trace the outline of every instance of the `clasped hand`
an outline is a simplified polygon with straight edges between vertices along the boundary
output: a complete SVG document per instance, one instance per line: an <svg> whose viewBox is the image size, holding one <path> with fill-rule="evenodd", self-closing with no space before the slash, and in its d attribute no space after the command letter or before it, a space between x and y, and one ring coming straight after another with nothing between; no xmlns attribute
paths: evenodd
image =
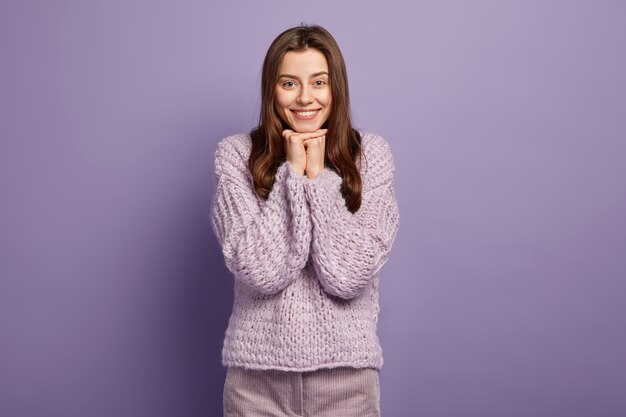
<svg viewBox="0 0 626 417"><path fill-rule="evenodd" d="M294 170L301 175L305 175L311 179L315 178L324 168L325 146L325 135L328 129L319 129L313 132L300 133L289 129L283 130L283 135L287 160L292 164Z"/></svg>

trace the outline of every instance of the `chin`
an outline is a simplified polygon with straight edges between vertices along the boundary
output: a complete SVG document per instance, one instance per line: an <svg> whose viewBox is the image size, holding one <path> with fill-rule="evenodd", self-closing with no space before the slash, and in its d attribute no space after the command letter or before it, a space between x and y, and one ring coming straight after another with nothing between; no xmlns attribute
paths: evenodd
<svg viewBox="0 0 626 417"><path fill-rule="evenodd" d="M308 133L316 131L316 130L320 128L316 127L301 127L299 128L291 128L295 131L299 133Z"/></svg>

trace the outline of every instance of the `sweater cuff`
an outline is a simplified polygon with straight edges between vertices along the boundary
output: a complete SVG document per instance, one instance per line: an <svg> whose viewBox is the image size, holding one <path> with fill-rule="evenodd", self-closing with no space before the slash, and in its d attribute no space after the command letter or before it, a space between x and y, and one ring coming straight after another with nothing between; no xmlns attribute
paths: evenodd
<svg viewBox="0 0 626 417"><path fill-rule="evenodd" d="M290 221L293 244L291 250L295 256L291 257L288 261L289 266L293 268L303 268L308 258L312 227L309 212L304 184L305 177L294 170L292 165L289 161L285 161L279 168L278 172L284 180L285 196L288 206L290 214Z"/></svg>
<svg viewBox="0 0 626 417"><path fill-rule="evenodd" d="M325 168L318 176L312 179L305 179L305 184L304 188L306 193L307 199L311 208L311 213L321 225L330 220L330 214L334 209L335 205L341 200L345 203L341 191L342 178L335 172L330 169Z"/></svg>
<svg viewBox="0 0 626 417"><path fill-rule="evenodd" d="M277 173L277 177L283 177L288 190L287 197L292 202L304 203L305 192L304 191L304 186L306 178L304 175L301 175L294 170L293 165L289 161L285 161L279 168Z"/></svg>
<svg viewBox="0 0 626 417"><path fill-rule="evenodd" d="M287 177L297 182L299 182L303 183L306 178L305 176L300 174L296 172L291 162L287 160L283 162L283 163L279 168L279 169L283 168L286 171Z"/></svg>
<svg viewBox="0 0 626 417"><path fill-rule="evenodd" d="M311 179L304 177L307 188L316 188L331 189L335 189L339 190L342 182L342 178L334 171L328 168L324 168L315 178Z"/></svg>

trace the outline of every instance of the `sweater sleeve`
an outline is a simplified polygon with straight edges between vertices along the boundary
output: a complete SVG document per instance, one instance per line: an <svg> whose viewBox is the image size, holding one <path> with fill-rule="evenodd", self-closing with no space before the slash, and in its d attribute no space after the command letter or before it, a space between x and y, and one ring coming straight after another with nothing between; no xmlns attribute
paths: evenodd
<svg viewBox="0 0 626 417"><path fill-rule="evenodd" d="M355 298L369 284L386 262L399 227L399 213L395 196L394 181L395 167L390 147L381 137L377 136L371 140L365 153L366 172L362 172L362 205L354 215L348 210L340 190L342 179L338 174L329 169L325 169L314 179L306 180L305 189L310 208L313 226L312 233L311 256L320 283L326 292L345 299Z"/></svg>
<svg viewBox="0 0 626 417"><path fill-rule="evenodd" d="M211 218L213 229L221 245L227 268L234 274L235 278L264 294L274 294L280 292L296 279L300 270L305 266L309 253L311 234L310 216L304 190L304 177L295 172L288 160L278 167L273 187L266 201L258 198L252 184L247 165L248 152L243 152L230 142L222 140L215 154L216 193L214 198Z"/></svg>

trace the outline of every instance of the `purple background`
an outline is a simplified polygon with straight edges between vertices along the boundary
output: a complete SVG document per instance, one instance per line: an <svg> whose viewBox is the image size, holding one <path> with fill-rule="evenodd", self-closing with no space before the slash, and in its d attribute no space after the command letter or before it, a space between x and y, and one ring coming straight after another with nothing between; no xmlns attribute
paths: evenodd
<svg viewBox="0 0 626 417"><path fill-rule="evenodd" d="M0 14L0 415L4 417L101 417L220 416L224 370L220 363L221 345L232 303L232 283L207 219L214 189L212 159L217 142L226 135L249 130L257 122L261 62L269 44L280 31L304 21L322 24L335 35L346 57L357 127L384 135L395 153L401 225L391 258L382 274L379 331L386 363L381 374L383 415L443 417L626 416L626 162L626 3L619 1L439 1L366 3L361 1L236 1L217 4L205 1L1 1Z"/></svg>

